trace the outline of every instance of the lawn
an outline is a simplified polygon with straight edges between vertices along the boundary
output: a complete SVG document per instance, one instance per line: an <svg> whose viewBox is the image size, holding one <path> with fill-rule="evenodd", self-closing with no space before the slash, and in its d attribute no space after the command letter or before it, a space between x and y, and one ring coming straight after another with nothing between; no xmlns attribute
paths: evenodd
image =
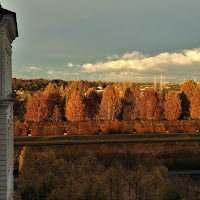
<svg viewBox="0 0 200 200"><path fill-rule="evenodd" d="M193 141L200 140L200 134L185 134L182 133L178 134L159 134L131 135L120 135L122 134L116 135L98 135L88 136L82 135L62 136L48 136L44 137L38 136L32 137L15 137L14 139L15 145L36 144L56 144L63 143L68 144L77 143L104 143L135 142L152 142L173 141Z"/></svg>

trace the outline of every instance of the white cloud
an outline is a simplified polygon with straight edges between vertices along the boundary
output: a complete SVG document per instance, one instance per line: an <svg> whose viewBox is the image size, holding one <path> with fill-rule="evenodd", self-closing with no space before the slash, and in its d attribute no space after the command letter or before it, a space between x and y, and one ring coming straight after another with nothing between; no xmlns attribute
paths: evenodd
<svg viewBox="0 0 200 200"><path fill-rule="evenodd" d="M46 73L50 75L54 74L55 71L54 70L50 70Z"/></svg>
<svg viewBox="0 0 200 200"><path fill-rule="evenodd" d="M107 57L108 60L112 60L119 59L119 56L117 54L113 54L113 55Z"/></svg>
<svg viewBox="0 0 200 200"><path fill-rule="evenodd" d="M137 60L142 59L148 57L139 52L135 51L131 53L129 53L129 52L124 54L121 58L124 60Z"/></svg>
<svg viewBox="0 0 200 200"><path fill-rule="evenodd" d="M87 72L106 71L116 71L120 70L137 71L144 71L149 69L156 70L161 70L161 67L166 66L174 65L179 66L193 65L194 64L200 63L200 48L195 48L197 49L187 50L183 50L180 52L171 53L167 52L161 53L155 56L148 56L136 51L129 53L125 53L125 54L121 56L115 55L115 54L110 57L108 57L108 61L106 62L99 62L94 64L90 63L87 63L82 66L83 70L84 68ZM110 60L111 58L116 59L114 58L118 58L118 60Z"/></svg>
<svg viewBox="0 0 200 200"><path fill-rule="evenodd" d="M70 64L69 62L67 66L69 67L73 67L73 65L70 61Z"/></svg>
<svg viewBox="0 0 200 200"><path fill-rule="evenodd" d="M30 66L29 69L32 70L42 70L42 69L35 66Z"/></svg>
<svg viewBox="0 0 200 200"><path fill-rule="evenodd" d="M65 76L70 74L68 72L60 71L50 70L46 72L48 73L46 74L53 75L60 75Z"/></svg>

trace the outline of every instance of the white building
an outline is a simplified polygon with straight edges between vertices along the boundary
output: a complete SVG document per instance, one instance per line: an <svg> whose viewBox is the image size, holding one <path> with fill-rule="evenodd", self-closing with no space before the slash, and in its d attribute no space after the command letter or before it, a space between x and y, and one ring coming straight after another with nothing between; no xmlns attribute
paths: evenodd
<svg viewBox="0 0 200 200"><path fill-rule="evenodd" d="M13 41L18 35L16 17L15 13L2 8L0 8L0 200L9 200L13 199L14 194L13 185L13 107L12 102L15 95L12 94L12 47L11 45Z"/></svg>

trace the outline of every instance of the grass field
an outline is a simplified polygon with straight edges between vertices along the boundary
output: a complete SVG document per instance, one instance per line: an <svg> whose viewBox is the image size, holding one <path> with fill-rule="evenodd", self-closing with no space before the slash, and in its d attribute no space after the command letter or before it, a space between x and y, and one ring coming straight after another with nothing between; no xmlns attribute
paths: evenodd
<svg viewBox="0 0 200 200"><path fill-rule="evenodd" d="M200 141L200 134L185 134L181 133L179 134L161 134L131 135L101 135L85 136L81 135L75 136L53 136L39 137L41 136L33 137L15 137L14 139L15 145L32 145L43 144L41 145L48 144L61 144L59 143L71 144L76 143L74 144L89 143L110 143L137 142L160 142L175 141L173 142L182 141Z"/></svg>

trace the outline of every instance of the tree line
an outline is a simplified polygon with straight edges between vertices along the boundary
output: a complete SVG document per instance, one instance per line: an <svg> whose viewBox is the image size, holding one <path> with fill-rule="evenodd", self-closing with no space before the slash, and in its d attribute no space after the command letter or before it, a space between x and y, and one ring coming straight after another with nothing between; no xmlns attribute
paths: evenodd
<svg viewBox="0 0 200 200"><path fill-rule="evenodd" d="M23 115L22 120L35 122L46 121L57 121L61 120L74 121L105 120L126 120L124 121L141 119L146 120L161 120L165 119L169 120L184 119L200 119L200 87L192 80L188 80L182 85L180 94L172 90L162 92L156 91L152 88L148 88L143 93L138 87L131 84L127 85L122 93L122 89L114 85L107 85L102 94L100 93L93 88L89 88L82 82L73 82L70 87L58 86L57 84L49 83L43 91L40 90L32 94L29 94L27 98L23 103ZM16 101L14 105L15 112L17 113L20 106L17 105L23 102Z"/></svg>

